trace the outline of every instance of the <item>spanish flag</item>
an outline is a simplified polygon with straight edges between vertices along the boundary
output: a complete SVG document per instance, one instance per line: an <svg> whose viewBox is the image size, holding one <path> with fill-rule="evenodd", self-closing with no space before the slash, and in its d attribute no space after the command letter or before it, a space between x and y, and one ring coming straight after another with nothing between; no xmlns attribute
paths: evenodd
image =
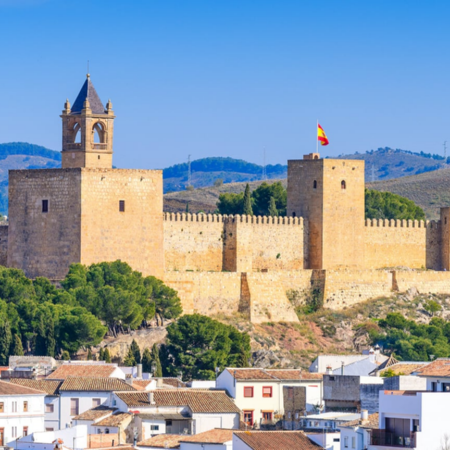
<svg viewBox="0 0 450 450"><path fill-rule="evenodd" d="M328 145L329 143L328 139L324 131L320 125L319 123L318 126L317 133L318 139L319 142L320 140L321 145L324 146Z"/></svg>

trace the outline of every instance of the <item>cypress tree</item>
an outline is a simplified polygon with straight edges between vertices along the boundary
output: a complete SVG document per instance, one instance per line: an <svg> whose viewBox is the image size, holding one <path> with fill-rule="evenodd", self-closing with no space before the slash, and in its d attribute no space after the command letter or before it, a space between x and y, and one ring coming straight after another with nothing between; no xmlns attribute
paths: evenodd
<svg viewBox="0 0 450 450"><path fill-rule="evenodd" d="M89 347L87 355L87 361L93 360L93 357L92 352L90 347Z"/></svg>
<svg viewBox="0 0 450 450"><path fill-rule="evenodd" d="M134 358L136 364L139 364L141 361L141 355L140 348L136 341L133 338L130 348L133 354Z"/></svg>
<svg viewBox="0 0 450 450"><path fill-rule="evenodd" d="M249 184L247 183L244 194L243 201L243 214L246 215L253 215L252 205L251 200L251 196Z"/></svg>
<svg viewBox="0 0 450 450"><path fill-rule="evenodd" d="M103 354L104 361L107 363L111 363L111 358L110 353L108 348L105 348Z"/></svg>
<svg viewBox="0 0 450 450"><path fill-rule="evenodd" d="M104 349L102 348L100 348L98 355L98 360L100 361L104 361Z"/></svg>
<svg viewBox="0 0 450 450"><path fill-rule="evenodd" d="M0 325L0 364L4 366L9 364L9 357L12 339L12 337L9 322L5 319Z"/></svg>
<svg viewBox="0 0 450 450"><path fill-rule="evenodd" d="M148 347L146 347L143 353L142 358L143 372L151 373L151 368L152 356L150 351Z"/></svg>
<svg viewBox="0 0 450 450"><path fill-rule="evenodd" d="M54 357L55 355L55 349L56 343L54 334L55 334L54 326L54 322L53 318L49 317L46 323L46 355L49 356Z"/></svg>
<svg viewBox="0 0 450 450"><path fill-rule="evenodd" d="M163 376L162 371L162 367L159 356L159 350L156 344L157 343L155 343L152 348L151 356L156 365L156 369L154 375L154 377L161 377Z"/></svg>
<svg viewBox="0 0 450 450"><path fill-rule="evenodd" d="M21 335L15 334L14 337L10 354L16 356L23 356L24 354L24 352L22 342L20 336Z"/></svg>
<svg viewBox="0 0 450 450"><path fill-rule="evenodd" d="M186 205L185 212L188 213L189 213L189 202L187 202Z"/></svg>
<svg viewBox="0 0 450 450"><path fill-rule="evenodd" d="M125 366L130 367L131 367L135 366L136 362L134 356L131 346L130 347L126 356L123 362Z"/></svg>
<svg viewBox="0 0 450 450"><path fill-rule="evenodd" d="M275 199L274 196L271 196L270 198L268 212L269 216L276 217L279 215L276 205Z"/></svg>

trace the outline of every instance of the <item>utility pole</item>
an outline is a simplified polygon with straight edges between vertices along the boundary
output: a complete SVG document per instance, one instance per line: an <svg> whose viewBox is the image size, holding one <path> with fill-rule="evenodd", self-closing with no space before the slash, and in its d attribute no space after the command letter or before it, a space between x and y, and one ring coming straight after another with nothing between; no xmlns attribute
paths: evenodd
<svg viewBox="0 0 450 450"><path fill-rule="evenodd" d="M191 186L191 155L188 155L188 186Z"/></svg>
<svg viewBox="0 0 450 450"><path fill-rule="evenodd" d="M264 147L263 156L263 161L262 176L262 180L266 180L267 179L266 166L266 150Z"/></svg>
<svg viewBox="0 0 450 450"><path fill-rule="evenodd" d="M443 145L444 149L444 158L446 161L447 156L446 158L446 152L447 148L446 143L448 141L444 141Z"/></svg>

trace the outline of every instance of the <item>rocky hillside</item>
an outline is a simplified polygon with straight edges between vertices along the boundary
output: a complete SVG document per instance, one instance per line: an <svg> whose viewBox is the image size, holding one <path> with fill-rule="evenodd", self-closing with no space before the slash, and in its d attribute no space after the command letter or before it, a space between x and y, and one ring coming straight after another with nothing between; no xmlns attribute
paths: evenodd
<svg viewBox="0 0 450 450"><path fill-rule="evenodd" d="M423 308L426 302L433 300L440 304L443 310L436 315L445 319L450 320L450 296L422 295L413 289L404 294L400 294L389 299L383 298L366 301L338 311L326 309L307 315L299 314L300 323L278 323L252 324L239 315L229 317L221 316L215 318L250 334L253 354L251 364L260 367L307 368L317 355L323 353L332 353L345 354L359 352L370 345L367 330L392 311L400 312L405 318L414 320L419 323L428 323L432 316ZM107 338L94 350L94 354L101 347L107 346L113 358L119 360L124 358L132 339L136 340L142 350L146 347L150 347L155 343L163 343L166 335L165 327L156 327L138 331L130 335L121 335L116 338ZM86 356L80 351L80 358Z"/></svg>

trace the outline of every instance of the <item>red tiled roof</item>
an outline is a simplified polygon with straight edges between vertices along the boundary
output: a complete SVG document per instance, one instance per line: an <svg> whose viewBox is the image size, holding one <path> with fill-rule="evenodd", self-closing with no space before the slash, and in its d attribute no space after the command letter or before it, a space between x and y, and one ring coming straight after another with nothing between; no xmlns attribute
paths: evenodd
<svg viewBox="0 0 450 450"><path fill-rule="evenodd" d="M133 384L132 384L136 389L137 390L145 390L148 385L151 384L152 380L133 380Z"/></svg>
<svg viewBox="0 0 450 450"><path fill-rule="evenodd" d="M422 368L417 371L419 376L427 376L446 377L450 377L450 359L446 359L442 358L443 359L438 359L426 365Z"/></svg>
<svg viewBox="0 0 450 450"><path fill-rule="evenodd" d="M98 426L119 427L125 420L130 419L132 418L132 414L123 412L118 412L116 413L111 415L105 418L100 421L95 423L96 426Z"/></svg>
<svg viewBox="0 0 450 450"><path fill-rule="evenodd" d="M116 395L129 407L147 407L176 406L187 405L195 413L240 413L239 409L224 391L217 391L182 389L158 389L156 390L144 392L140 391L131 393L125 392L116 392ZM149 392L152 392L155 405L151 405L149 401Z"/></svg>
<svg viewBox="0 0 450 450"><path fill-rule="evenodd" d="M358 426L363 428L378 429L379 427L379 413L375 413L368 416L368 420L366 421L359 419L347 422L345 422L345 424L339 426L346 427L356 427Z"/></svg>
<svg viewBox="0 0 450 450"><path fill-rule="evenodd" d="M110 408L103 406L100 406L93 408L86 411L72 418L75 420L79 420L94 421L100 419L113 413L118 409L116 408Z"/></svg>
<svg viewBox="0 0 450 450"><path fill-rule="evenodd" d="M231 441L233 436L233 430L229 429L213 429L208 431L191 436L187 436L179 441L182 442L201 443L205 443L222 444L228 441Z"/></svg>
<svg viewBox="0 0 450 450"><path fill-rule="evenodd" d="M47 379L58 379L63 380L70 376L74 377L87 377L91 378L98 377L103 378L110 377L115 370L116 370L117 366L109 364L85 364L71 363L67 363L62 365L47 377Z"/></svg>
<svg viewBox="0 0 450 450"><path fill-rule="evenodd" d="M289 381L314 380L320 380L323 378L323 374L313 373L307 372L300 369L261 369L257 368L251 369L240 369L229 368L225 369L237 380L252 380L256 381L263 380L267 380L280 381L278 380Z"/></svg>
<svg viewBox="0 0 450 450"><path fill-rule="evenodd" d="M323 448L314 443L301 431L235 431L234 434L253 450L317 450Z"/></svg>
<svg viewBox="0 0 450 450"><path fill-rule="evenodd" d="M180 445L179 444L180 440L186 437L185 435L179 435L161 434L154 437L138 443L137 446L149 447L164 448L175 449L179 449Z"/></svg>
<svg viewBox="0 0 450 450"><path fill-rule="evenodd" d="M62 384L60 387L60 391L136 391L136 389L122 379L114 378L102 378L72 377L68 377Z"/></svg>
<svg viewBox="0 0 450 450"><path fill-rule="evenodd" d="M3 381L0 381L0 395L45 395L45 392L39 390L24 386Z"/></svg>
<svg viewBox="0 0 450 450"><path fill-rule="evenodd" d="M42 379L38 380L22 378L11 378L10 383L16 384L22 386L28 387L34 389L45 392L49 395L59 395L59 389L62 383L62 381Z"/></svg>

